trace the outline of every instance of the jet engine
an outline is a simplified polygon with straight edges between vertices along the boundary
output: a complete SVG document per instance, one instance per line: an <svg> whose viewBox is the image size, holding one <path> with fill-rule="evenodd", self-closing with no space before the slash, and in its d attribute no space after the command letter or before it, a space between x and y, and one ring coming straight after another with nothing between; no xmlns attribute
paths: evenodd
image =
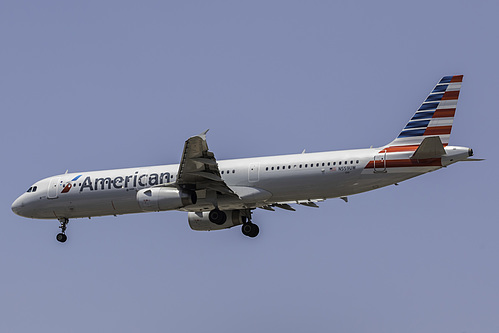
<svg viewBox="0 0 499 333"><path fill-rule="evenodd" d="M209 216L209 212L188 212L188 218L189 224L192 230L202 231L206 231L226 229L230 228L237 225L241 225L246 219L246 217L243 217L239 210L232 210L228 211L225 211L226 217L226 221L220 225L210 221Z"/></svg>
<svg viewBox="0 0 499 333"><path fill-rule="evenodd" d="M144 211L157 211L172 210L197 203L197 197L195 191L184 191L176 188L164 187L157 187L153 188L139 190L136 197L140 207Z"/></svg>

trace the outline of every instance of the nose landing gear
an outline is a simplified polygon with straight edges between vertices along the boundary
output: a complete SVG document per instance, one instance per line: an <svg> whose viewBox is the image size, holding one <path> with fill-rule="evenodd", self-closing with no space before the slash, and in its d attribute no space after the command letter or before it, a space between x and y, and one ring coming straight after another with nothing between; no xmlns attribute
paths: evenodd
<svg viewBox="0 0 499 333"><path fill-rule="evenodd" d="M57 241L61 242L62 243L66 242L67 238L67 237L65 234L66 229L69 222L69 219L65 218L59 218L59 221L61 225L58 227L61 229L61 233L58 233L56 237Z"/></svg>

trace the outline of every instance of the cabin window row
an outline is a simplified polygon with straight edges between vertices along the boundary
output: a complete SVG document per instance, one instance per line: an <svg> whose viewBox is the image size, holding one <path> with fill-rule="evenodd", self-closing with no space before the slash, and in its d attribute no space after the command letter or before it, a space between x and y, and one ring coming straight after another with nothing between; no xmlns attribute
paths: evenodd
<svg viewBox="0 0 499 333"><path fill-rule="evenodd" d="M231 172L231 170L226 170L225 173L228 174L233 173L234 175L235 171L234 168ZM224 174L224 170L223 171L222 169L221 174Z"/></svg>
<svg viewBox="0 0 499 333"><path fill-rule="evenodd" d="M359 160L353 161L355 160L351 160L349 161L327 162L317 163L296 164L292 166L294 167L292 168L309 168L330 166L343 165L348 165L359 164L360 162ZM279 166L268 166L266 167L266 171L291 169L292 167L291 165L283 165L282 168L279 164Z"/></svg>

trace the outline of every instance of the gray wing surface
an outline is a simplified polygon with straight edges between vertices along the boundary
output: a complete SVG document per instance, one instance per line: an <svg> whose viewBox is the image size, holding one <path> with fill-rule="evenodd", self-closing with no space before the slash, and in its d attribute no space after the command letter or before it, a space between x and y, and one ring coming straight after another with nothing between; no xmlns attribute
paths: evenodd
<svg viewBox="0 0 499 333"><path fill-rule="evenodd" d="M180 186L193 190L210 190L219 192L222 194L238 198L237 196L227 185L221 177L217 162L213 152L209 151L206 139L207 130L205 132L189 138L185 143L183 152L179 167L176 184Z"/></svg>

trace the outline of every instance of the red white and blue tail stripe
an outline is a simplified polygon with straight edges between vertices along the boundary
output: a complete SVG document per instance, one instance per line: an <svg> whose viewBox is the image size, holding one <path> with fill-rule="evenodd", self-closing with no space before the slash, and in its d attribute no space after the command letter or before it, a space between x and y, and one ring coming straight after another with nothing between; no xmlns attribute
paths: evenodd
<svg viewBox="0 0 499 333"><path fill-rule="evenodd" d="M414 147L420 145L423 140L427 137L431 137L438 136L445 147L448 144L462 81L464 75L455 75L453 76L446 76L442 78L416 112L396 139L386 146L389 150L404 150L410 146Z"/></svg>

